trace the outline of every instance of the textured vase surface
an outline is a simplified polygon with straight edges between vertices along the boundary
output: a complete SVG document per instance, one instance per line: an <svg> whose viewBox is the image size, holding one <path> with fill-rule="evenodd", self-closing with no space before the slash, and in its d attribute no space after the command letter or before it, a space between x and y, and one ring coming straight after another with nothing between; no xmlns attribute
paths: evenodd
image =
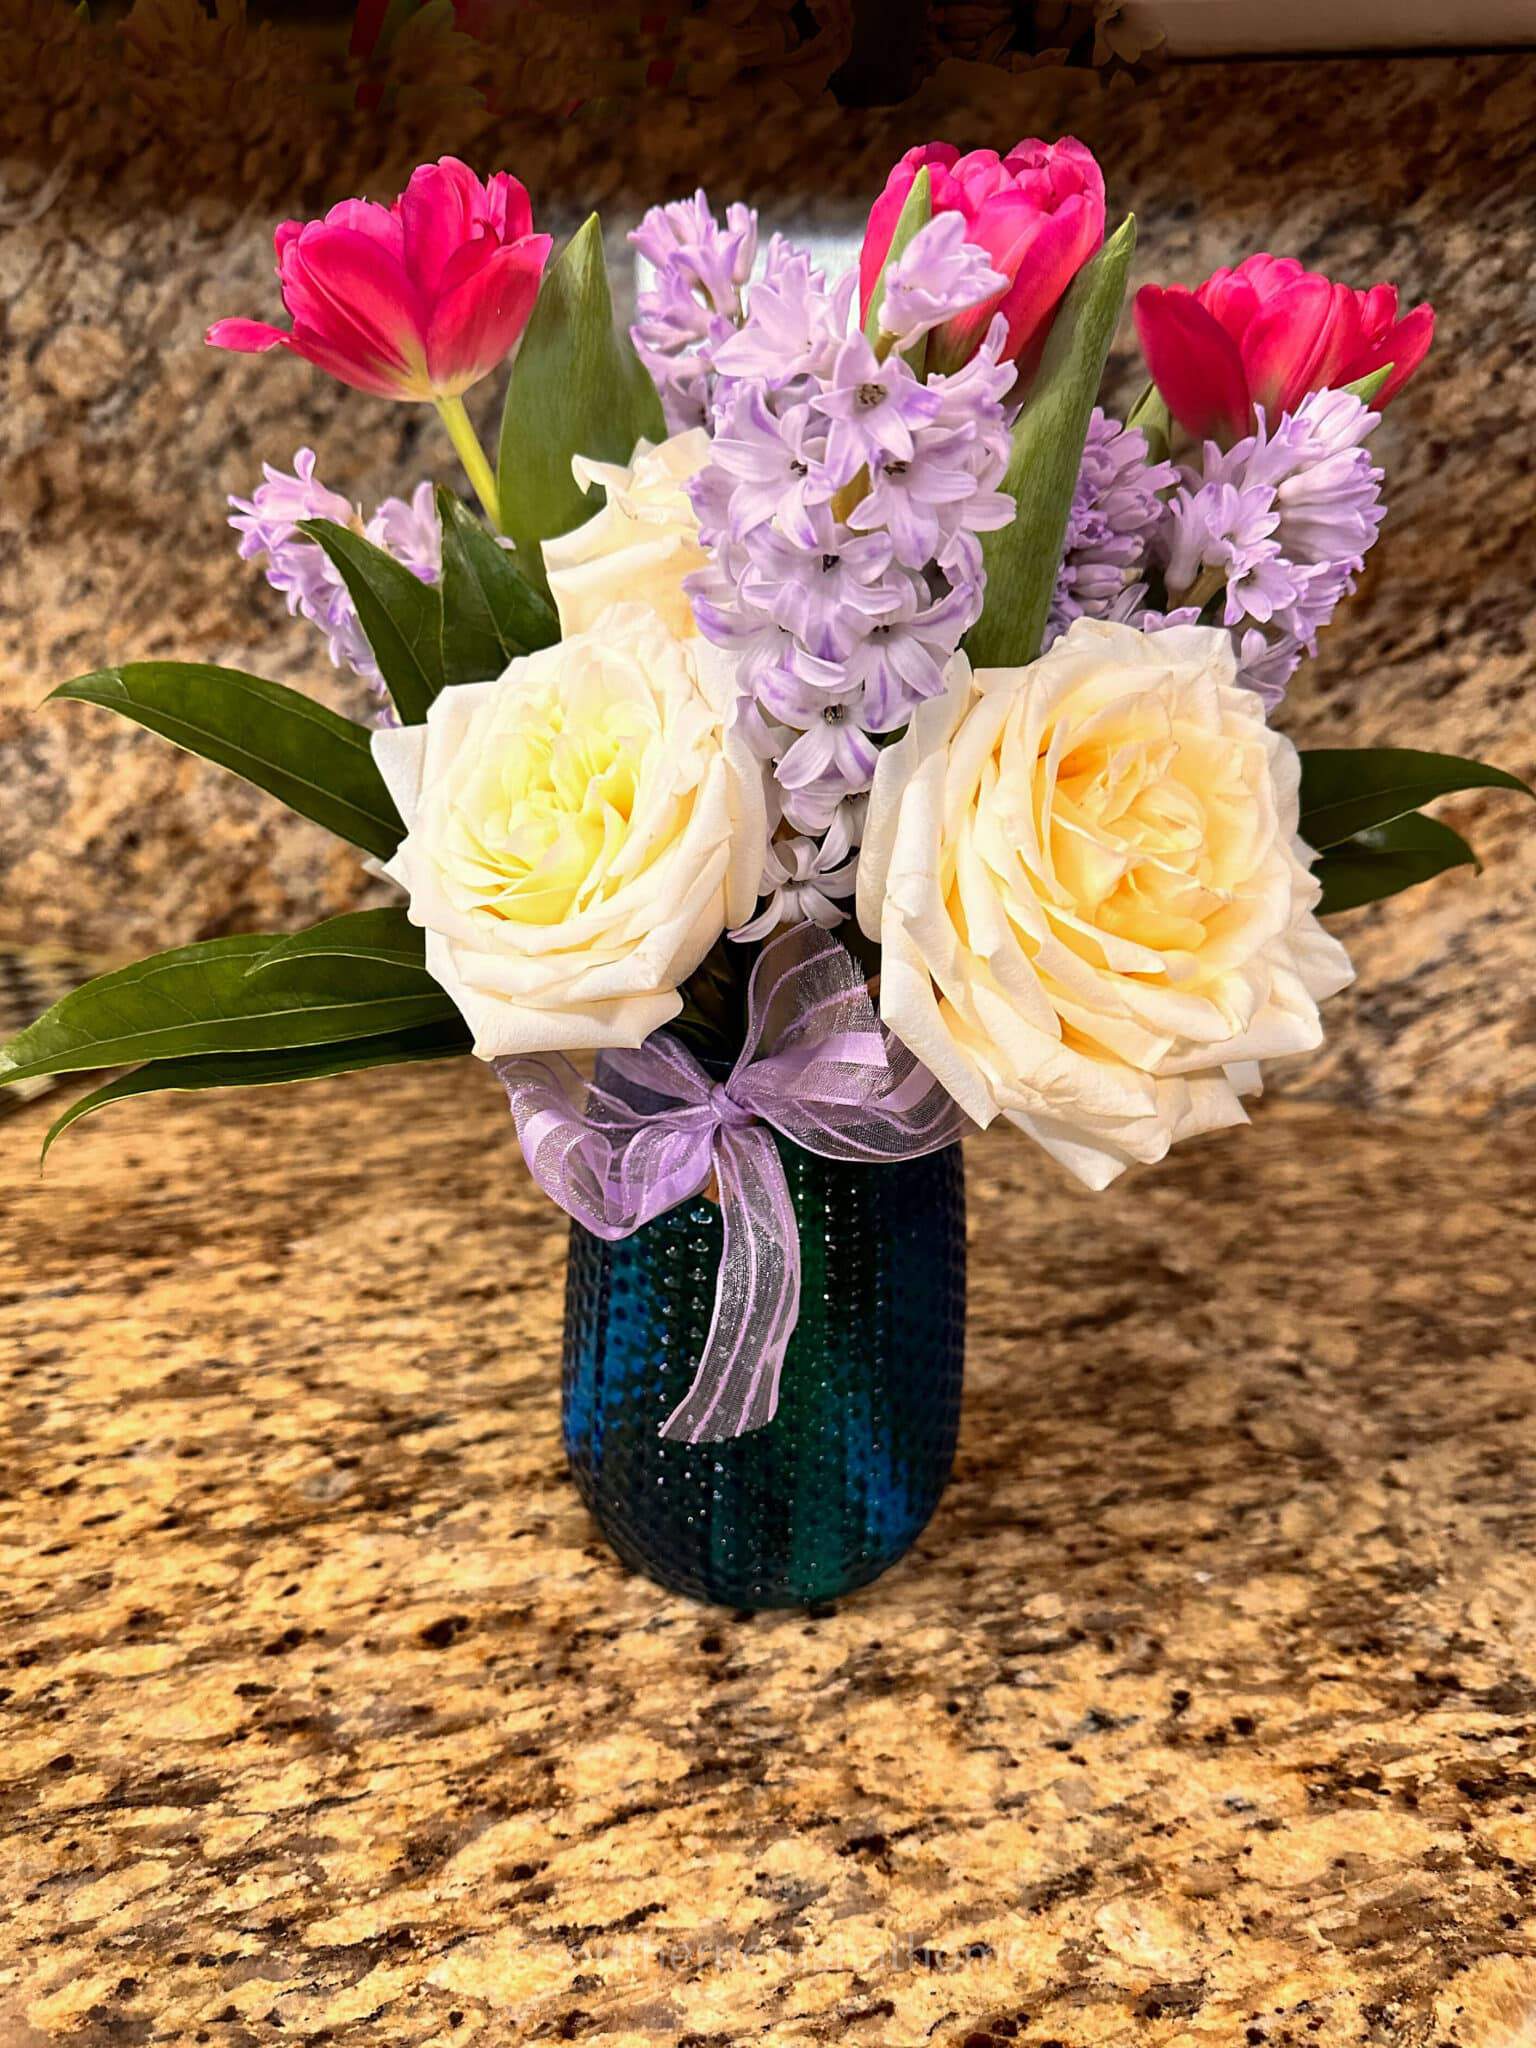
<svg viewBox="0 0 1536 2048"><path fill-rule="evenodd" d="M950 1473L960 1411L965 1315L964 1181L960 1146L914 1161L872 1167L825 1160L779 1140L799 1227L802 1268L800 1315L783 1370L777 1414L767 1427L728 1442L691 1445L662 1439L657 1431L691 1382L709 1330L722 1234L720 1210L702 1198L683 1204L621 1242L605 1243L573 1224L568 1265L562 1428L578 1490L613 1548L632 1567L694 1598L745 1608L790 1607L833 1599L875 1578L908 1550L933 1513Z"/></svg>

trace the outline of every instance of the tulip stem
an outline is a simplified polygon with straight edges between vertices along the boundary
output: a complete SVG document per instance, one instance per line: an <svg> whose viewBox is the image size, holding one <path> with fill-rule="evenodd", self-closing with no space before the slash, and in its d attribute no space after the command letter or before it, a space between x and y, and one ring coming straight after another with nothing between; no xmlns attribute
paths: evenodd
<svg viewBox="0 0 1536 2048"><path fill-rule="evenodd" d="M495 476L460 396L438 396L435 400L436 409L493 528L500 531L499 500Z"/></svg>

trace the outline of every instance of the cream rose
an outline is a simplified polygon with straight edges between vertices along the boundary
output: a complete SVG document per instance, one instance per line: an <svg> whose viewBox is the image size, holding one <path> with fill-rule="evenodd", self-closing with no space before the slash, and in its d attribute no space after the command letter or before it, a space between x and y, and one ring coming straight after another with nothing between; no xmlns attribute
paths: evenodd
<svg viewBox="0 0 1536 2048"><path fill-rule="evenodd" d="M589 629L606 608L617 601L650 605L678 637L692 637L696 630L682 579L707 565L698 536L698 523L683 487L710 459L710 437L701 427L677 435L656 447L642 439L628 467L598 463L578 456L571 466L579 484L602 486L608 498L605 507L576 530L542 544L546 573L564 636Z"/></svg>
<svg viewBox="0 0 1536 2048"><path fill-rule="evenodd" d="M1122 624L1082 620L1030 667L976 673L957 655L943 695L920 707L905 736L880 756L857 877L859 924L882 943L881 1014L980 1125L1004 1115L1092 1187L1103 1187L1133 1161L1156 1161L1181 1138L1247 1120L1239 1097L1258 1088L1260 1059L1315 1048L1322 1036L1317 1003L1353 978L1346 954L1312 914L1320 892L1297 834L1299 762L1291 742L1267 728L1258 696L1236 686L1230 636L1213 628L1183 627L1148 635Z"/></svg>
<svg viewBox="0 0 1536 2048"><path fill-rule="evenodd" d="M447 689L435 699L425 724L376 732L373 753L409 830L385 871L408 892L410 921L426 929L425 965L459 1005L482 1058L564 1049L637 1045L682 1008L677 988L725 928L752 914L767 834L762 769L729 725L733 677L730 662L702 640L683 644L644 606L607 612L598 628L517 660L494 682Z"/></svg>

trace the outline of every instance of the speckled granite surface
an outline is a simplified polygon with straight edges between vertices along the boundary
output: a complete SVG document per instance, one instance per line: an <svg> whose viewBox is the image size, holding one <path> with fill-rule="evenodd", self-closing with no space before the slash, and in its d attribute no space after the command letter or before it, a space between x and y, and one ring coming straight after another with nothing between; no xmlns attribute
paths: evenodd
<svg viewBox="0 0 1536 2048"><path fill-rule="evenodd" d="M1122 2048L1181 2043L1516 2048L1536 2035L1536 1320L1530 1293L1536 1166L1530 1126L1407 1125L1294 1102L1098 1199L1073 1193L1022 1143L990 1137L972 1148L974 1275L971 1369L956 1481L912 1559L836 1612L747 1619L691 1606L622 1573L598 1544L561 1468L555 1358L563 1230L521 1173L493 1082L468 1064L259 1096L134 1105L64 1143L40 1189L32 1165L41 1107L9 1126L0 1172L7 1238L0 1654L0 2042L127 2044L658 2042Z"/></svg>
<svg viewBox="0 0 1536 2048"><path fill-rule="evenodd" d="M1530 457L1536 409L1531 57L1209 65L1170 70L1142 92L1102 90L1083 74L1004 75L952 63L903 109L855 112L760 83L588 104L571 118L495 119L422 88L400 114L374 123L274 42L241 48L250 79L231 89L225 33L206 23L199 101L168 42L135 73L137 124L110 130L88 112L93 83L73 59L26 67L34 90L0 112L6 167L0 260L0 727L8 803L0 810L0 941L49 937L112 954L242 928L280 927L344 906L361 887L351 856L247 790L96 710L34 707L49 684L88 667L146 653L230 661L344 697L314 637L233 560L222 501L307 440L331 482L372 502L440 460L429 417L347 393L295 361L217 356L198 344L212 317L274 309L269 227L353 190L392 191L412 161L447 148L518 169L557 228L596 204L614 236L639 205L706 179L719 195L755 199L780 222L848 227L907 143L937 133L971 144L1074 129L1102 156L1116 206L1136 208L1143 232L1136 276L1191 281L1256 245L1289 251L1356 281L1388 275L1440 307L1437 351L1378 436L1391 478L1391 517L1360 591L1299 683L1290 724L1312 742L1403 741L1486 755L1536 773L1531 681L1536 634L1536 518ZM1536 1022L1527 967L1536 947L1536 829L1513 798L1472 797L1448 807L1488 863L1351 921L1360 988L1335 1008L1331 1048L1297 1080L1350 1101L1464 1115L1536 1103Z"/></svg>

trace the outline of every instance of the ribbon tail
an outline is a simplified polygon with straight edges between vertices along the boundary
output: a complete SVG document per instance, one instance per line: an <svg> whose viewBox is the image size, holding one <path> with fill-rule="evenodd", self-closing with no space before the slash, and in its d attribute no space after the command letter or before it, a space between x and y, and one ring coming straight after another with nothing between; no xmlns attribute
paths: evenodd
<svg viewBox="0 0 1536 2048"><path fill-rule="evenodd" d="M774 1418L786 1349L799 1315L800 1253L796 1219L780 1156L768 1130L760 1126L721 1130L716 1148L724 1237L711 1325L696 1375L685 1396L660 1428L662 1437L693 1443L725 1440L762 1427Z"/></svg>

